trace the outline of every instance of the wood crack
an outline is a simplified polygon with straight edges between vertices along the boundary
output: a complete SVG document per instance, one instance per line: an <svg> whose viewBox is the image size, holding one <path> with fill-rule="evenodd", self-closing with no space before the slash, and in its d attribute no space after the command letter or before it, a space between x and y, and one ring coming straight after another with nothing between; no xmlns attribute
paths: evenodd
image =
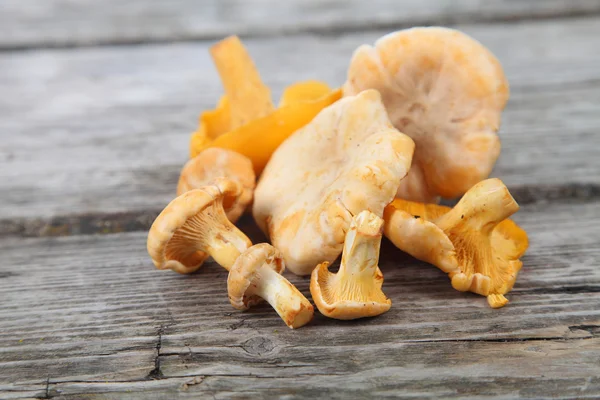
<svg viewBox="0 0 600 400"><path fill-rule="evenodd" d="M530 294L570 294L593 293L600 293L600 286L594 285L575 285L573 286L542 287L522 289L516 290L515 292Z"/></svg>
<svg viewBox="0 0 600 400"><path fill-rule="evenodd" d="M439 343L443 342L460 343L478 342L487 343L504 343L527 342L554 341L573 341L586 340L593 339L593 336L587 337L575 337L571 338L560 336L554 337L534 337L512 338L489 338L467 339L445 339L419 340L409 341L406 343Z"/></svg>
<svg viewBox="0 0 600 400"><path fill-rule="evenodd" d="M50 384L50 377L48 376L46 380L45 395L45 399L51 399L49 390Z"/></svg>
<svg viewBox="0 0 600 400"><path fill-rule="evenodd" d="M154 369L150 371L146 377L146 380L152 380L163 379L164 376L160 368L161 360L162 336L164 333L164 329L171 325L162 325L157 329L157 334L156 353L154 361Z"/></svg>
<svg viewBox="0 0 600 400"><path fill-rule="evenodd" d="M531 342L558 341L564 342L594 339L597 333L600 332L600 326L594 325L577 325L573 326L569 326L569 331L573 332L577 330L585 330L593 336L579 337L553 336L543 337L511 337L489 338L469 338L447 339L419 339L399 340L394 344L403 344L416 345L426 343L508 343ZM160 357L181 356L191 356L192 358L197 355L201 355L204 353L197 353L187 347L188 351L161 353ZM265 368L291 368L313 366L310 364L303 364L290 366L284 365L264 365ZM291 345L283 347L286 349L297 348L306 348L306 346L300 346ZM244 351L243 345L237 345L233 346L221 346L225 348L240 348Z"/></svg>
<svg viewBox="0 0 600 400"><path fill-rule="evenodd" d="M594 337L600 335L600 325L585 324L583 325L579 325L569 326L569 330L572 332L578 331L585 331L592 335Z"/></svg>

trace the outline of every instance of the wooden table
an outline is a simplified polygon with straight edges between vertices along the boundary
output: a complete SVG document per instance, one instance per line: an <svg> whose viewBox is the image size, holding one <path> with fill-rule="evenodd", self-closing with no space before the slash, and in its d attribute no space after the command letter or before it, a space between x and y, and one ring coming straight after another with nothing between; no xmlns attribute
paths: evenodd
<svg viewBox="0 0 600 400"><path fill-rule="evenodd" d="M600 47L600 0L502 0L315 1L289 0L235 1L1 0L0 5L0 365L0 398L112 399L205 398L454 398L600 398ZM154 269L145 249L146 231L161 208L173 197L179 170L186 159L189 133L195 128L199 111L213 106L222 89L206 50L215 39L231 33L241 33L263 76L276 95L290 82L314 78L341 85L352 50L392 30L415 25L448 25L463 30L489 47L500 59L510 80L512 93L500 131L504 149L493 175L503 179L522 206L515 219L529 232L531 245L507 307L492 311L483 297L454 291L442 271L406 256L385 242L380 266L385 275L384 289L393 302L392 310L380 317L343 323L317 315L310 325L292 332L266 305L245 313L231 309L226 294L226 272L210 262L198 273L187 277ZM263 240L248 217L240 224L255 241ZM307 295L308 279L288 276Z"/></svg>

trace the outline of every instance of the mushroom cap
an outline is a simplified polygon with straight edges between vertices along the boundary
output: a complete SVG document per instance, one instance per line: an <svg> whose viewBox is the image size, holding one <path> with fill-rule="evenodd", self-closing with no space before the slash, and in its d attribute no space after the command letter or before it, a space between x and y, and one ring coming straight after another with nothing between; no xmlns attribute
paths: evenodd
<svg viewBox="0 0 600 400"><path fill-rule="evenodd" d="M233 307L241 310L245 310L263 301L261 297L254 295L245 295L259 270L265 266L271 267L274 271L280 274L284 271L285 265L280 252L274 247L266 243L261 243L248 248L245 252L240 255L232 267L228 277L228 292L230 301Z"/></svg>
<svg viewBox="0 0 600 400"><path fill-rule="evenodd" d="M386 236L400 249L421 260L431 263L450 275L453 287L460 291L471 291L488 297L488 301L493 308L504 306L508 301L502 296L512 289L522 264L519 259L528 248L528 238L526 232L511 220L504 217L516 211L518 206L500 179L487 179L474 186L454 208L431 204L425 204L396 199L386 208L384 216L386 222L384 230Z"/></svg>
<svg viewBox="0 0 600 400"><path fill-rule="evenodd" d="M394 198L401 180L407 173L411 163L414 143L409 137L397 131L390 122L378 92L374 90L367 90L355 96L349 96L324 109L307 125L294 133L276 150L264 171L256 188L253 209L255 220L264 232L269 235L274 246L282 252L287 267L297 275L309 275L318 263L335 260L342 250L345 235L352 217L366 209L381 217L385 206Z"/></svg>
<svg viewBox="0 0 600 400"><path fill-rule="evenodd" d="M180 195L190 190L197 189L210 184L217 178L223 177L229 179L234 180L240 183L242 189L239 196L230 196L223 204L226 214L230 221L236 222L243 213L247 206L251 203L256 182L256 178L251 161L246 157L234 151L220 148L208 148L186 163L181 172L177 188L177 194Z"/></svg>
<svg viewBox="0 0 600 400"><path fill-rule="evenodd" d="M228 98L222 95L215 109L203 111L200 116L199 119L197 131L192 134L190 140L190 158L192 158L199 154L209 143L225 133L230 129L231 107Z"/></svg>
<svg viewBox="0 0 600 400"><path fill-rule="evenodd" d="M325 262L320 264L313 270L311 280L310 288L313 300L322 314L330 318L342 320L349 320L367 317L377 316L386 312L391 308L391 300L387 298L381 290L384 278L382 273L378 267L376 273L373 279L377 282L372 291L367 296L353 299L340 299L328 290L332 279L335 279L335 275L329 271L330 262Z"/></svg>
<svg viewBox="0 0 600 400"><path fill-rule="evenodd" d="M500 122L500 115L509 97L508 83L498 60L481 44L463 33L451 29L438 27L426 27L403 30L385 35L376 42L374 47L366 45L361 46L355 51L349 67L347 80L343 87L344 95L354 95L366 89L377 89L381 94L391 120L395 127L415 140L416 146L412 168L398 189L398 197L416 201L433 202L440 196L452 199L462 194L475 184L489 175L500 152L500 142L497 133Z"/></svg>
<svg viewBox="0 0 600 400"><path fill-rule="evenodd" d="M384 218L386 222L384 229L385 234L395 246L416 258L434 265L446 273L460 273L459 265L456 255L454 246L446 234L431 221L431 217L420 211L412 210L408 213L404 207L410 203L403 200L397 199L385 209ZM450 208L431 204L426 205L447 208L444 213L448 212ZM420 205L418 202L413 204Z"/></svg>
<svg viewBox="0 0 600 400"><path fill-rule="evenodd" d="M217 179L214 184L189 191L172 200L159 215L150 228L147 241L147 250L153 262L158 269L169 269L184 274L196 271L204 262L208 258L208 254L198 249L194 244L200 236L210 232L199 232L194 218L205 212L212 212L215 218L218 217L218 208L222 206L222 202L232 201L239 196L242 191L241 185L237 182L225 179Z"/></svg>

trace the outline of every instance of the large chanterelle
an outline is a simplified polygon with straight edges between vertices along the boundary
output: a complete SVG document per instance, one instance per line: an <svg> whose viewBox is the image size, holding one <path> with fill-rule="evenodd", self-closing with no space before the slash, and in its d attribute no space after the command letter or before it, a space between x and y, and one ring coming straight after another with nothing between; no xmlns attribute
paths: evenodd
<svg viewBox="0 0 600 400"><path fill-rule="evenodd" d="M333 262L341 253L345 236L353 216L366 209L381 218L385 207L394 199L400 183L410 168L414 146L413 140L395 129L389 119L379 93L374 90L366 90L354 96L348 96L325 109L310 123L287 139L275 152L264 171L256 188L253 212L256 221L263 231L269 235L273 245L281 251L289 270L300 275L310 274L317 264L327 261Z"/></svg>
<svg viewBox="0 0 600 400"><path fill-rule="evenodd" d="M501 115L509 96L508 82L498 61L483 45L459 31L438 27L408 29L391 33L379 39L374 46L362 45L355 52L349 67L347 80L343 87L344 95L351 96L367 89L375 89L379 91L394 126L414 140L416 145L413 163L410 171L399 187L398 197L408 200L430 202L436 201L439 197L454 198L461 195L478 182L488 177L500 153L500 142L497 134Z"/></svg>

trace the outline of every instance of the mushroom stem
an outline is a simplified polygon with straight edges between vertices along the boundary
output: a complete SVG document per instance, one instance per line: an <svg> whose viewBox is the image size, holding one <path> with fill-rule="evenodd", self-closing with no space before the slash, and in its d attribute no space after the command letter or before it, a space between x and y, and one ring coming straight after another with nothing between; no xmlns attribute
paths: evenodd
<svg viewBox="0 0 600 400"><path fill-rule="evenodd" d="M228 219L226 215L221 202L216 202L207 207L206 212L197 215L189 219L185 227L181 230L186 232L188 237L192 238L195 248L210 255L216 262L224 268L229 271L237 258L247 249L252 245L250 239L232 223Z"/></svg>
<svg viewBox="0 0 600 400"><path fill-rule="evenodd" d="M333 318L346 320L379 315L389 310L391 302L382 291L383 276L378 267L378 261L382 234L383 220L376 215L368 211L363 211L352 219L350 229L346 234L340 267L336 275L328 271L329 262L322 263L315 268L311 277L311 293L319 311L326 316Z"/></svg>
<svg viewBox="0 0 600 400"><path fill-rule="evenodd" d="M472 189L468 191L454 208L446 214L442 216L434 223L445 231L458 228L462 226L479 231L487 235L491 234L492 230L501 222L515 213L520 208L509 192L506 186L498 179L493 178L483 181L475 185Z"/></svg>
<svg viewBox="0 0 600 400"><path fill-rule="evenodd" d="M378 272L378 261L380 250L381 239L383 220L374 214L362 212L356 217L355 222L347 233L345 241L339 270L336 279L355 280L367 277L374 279Z"/></svg>
<svg viewBox="0 0 600 400"><path fill-rule="evenodd" d="M313 316L313 309L309 301L284 277L267 265L263 265L258 271L247 291L247 295L253 295L261 297L271 305L290 328L297 328L302 326L309 322Z"/></svg>
<svg viewBox="0 0 600 400"><path fill-rule="evenodd" d="M251 246L250 240L246 237L247 236L231 223L230 223L226 230L223 230L213 237L210 238L208 242L204 244L204 251L208 254L222 267L229 271L238 257Z"/></svg>

